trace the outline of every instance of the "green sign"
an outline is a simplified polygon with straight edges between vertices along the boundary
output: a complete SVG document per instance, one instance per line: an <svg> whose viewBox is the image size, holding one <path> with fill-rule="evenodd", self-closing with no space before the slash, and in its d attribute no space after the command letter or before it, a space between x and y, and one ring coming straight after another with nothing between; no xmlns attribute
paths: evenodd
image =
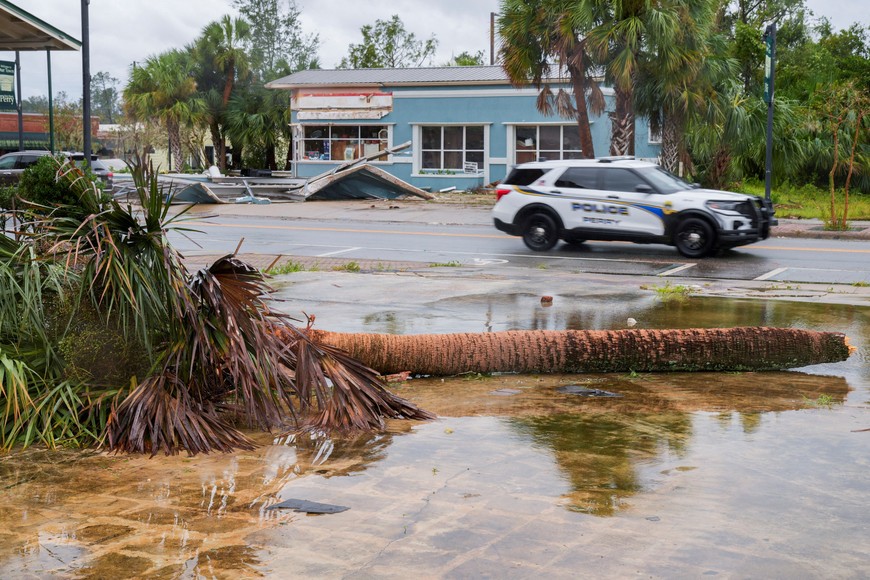
<svg viewBox="0 0 870 580"><path fill-rule="evenodd" d="M764 81L764 101L768 103L772 102L772 65L774 45L775 40L773 34L768 34L764 38L766 47L765 56Z"/></svg>
<svg viewBox="0 0 870 580"><path fill-rule="evenodd" d="M15 63L7 61L0 61L0 110L17 110L14 91L15 79Z"/></svg>

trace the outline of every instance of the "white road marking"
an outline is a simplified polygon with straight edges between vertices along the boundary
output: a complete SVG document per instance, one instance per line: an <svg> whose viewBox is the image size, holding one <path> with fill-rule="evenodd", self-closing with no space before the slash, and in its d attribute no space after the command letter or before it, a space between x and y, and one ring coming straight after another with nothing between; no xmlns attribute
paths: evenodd
<svg viewBox="0 0 870 580"><path fill-rule="evenodd" d="M784 272L790 268L784 267L775 269L753 279L756 281L762 281L767 280Z"/></svg>
<svg viewBox="0 0 870 580"><path fill-rule="evenodd" d="M658 274L659 277L664 277L672 275L690 268L696 266L696 263L687 263Z"/></svg>
<svg viewBox="0 0 870 580"><path fill-rule="evenodd" d="M341 254L361 249L360 247L352 247L343 249L316 255L315 257L327 257Z"/></svg>

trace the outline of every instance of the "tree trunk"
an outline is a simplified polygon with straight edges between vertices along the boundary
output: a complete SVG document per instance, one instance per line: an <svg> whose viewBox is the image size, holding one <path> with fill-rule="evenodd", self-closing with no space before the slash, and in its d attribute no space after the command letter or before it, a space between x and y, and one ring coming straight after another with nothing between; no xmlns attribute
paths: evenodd
<svg viewBox="0 0 870 580"><path fill-rule="evenodd" d="M571 80L577 111L577 124L582 152L583 157L587 159L594 159L595 155L589 120L586 93L586 71L580 66L569 63L567 66ZM582 63L583 59L578 57L575 61ZM579 50L583 50L582 45Z"/></svg>
<svg viewBox="0 0 870 580"><path fill-rule="evenodd" d="M675 174L679 173L679 163L680 153L677 124L672 116L665 115L662 124L661 166L665 169Z"/></svg>
<svg viewBox="0 0 870 580"><path fill-rule="evenodd" d="M707 175L708 186L713 189L724 189L727 184L727 180L731 162L731 156L730 149L724 144L719 146L711 162Z"/></svg>
<svg viewBox="0 0 870 580"><path fill-rule="evenodd" d="M172 160L170 170L176 172L182 172L184 164L183 153L181 140L180 127L177 121L169 121L167 124L169 136L169 146L172 157Z"/></svg>
<svg viewBox="0 0 870 580"><path fill-rule="evenodd" d="M615 89L616 97L615 112L610 115L611 125L611 134L610 155L619 156L634 155L635 133L635 122L632 104L632 96L631 89L623 90L618 88Z"/></svg>
<svg viewBox="0 0 870 580"><path fill-rule="evenodd" d="M477 333L407 335L344 333L310 330L315 341L340 348L359 361L385 375L409 371L416 374L443 376L474 372L561 373L651 371L748 371L777 370L845 360L852 350L844 334L796 329L756 327L697 329L587 331L583 330L549 331L536 330Z"/></svg>

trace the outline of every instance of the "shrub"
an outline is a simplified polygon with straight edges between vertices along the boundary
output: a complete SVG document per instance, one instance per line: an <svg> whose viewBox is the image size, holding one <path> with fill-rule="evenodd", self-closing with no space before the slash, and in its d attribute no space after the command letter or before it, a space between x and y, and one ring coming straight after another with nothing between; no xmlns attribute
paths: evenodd
<svg viewBox="0 0 870 580"><path fill-rule="evenodd" d="M42 157L32 166L24 170L19 181L18 193L21 198L32 203L48 206L63 205L79 206L79 196L69 185L66 181L58 181L57 176L59 164L64 159L56 159L47 155ZM98 187L102 187L100 180L91 171L86 171L85 176Z"/></svg>

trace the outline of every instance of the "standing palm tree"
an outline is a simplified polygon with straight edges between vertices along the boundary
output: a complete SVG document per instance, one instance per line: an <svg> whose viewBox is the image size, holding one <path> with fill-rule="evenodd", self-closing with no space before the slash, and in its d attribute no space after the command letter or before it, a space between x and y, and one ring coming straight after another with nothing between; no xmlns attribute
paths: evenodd
<svg viewBox="0 0 870 580"><path fill-rule="evenodd" d="M675 34L649 35L647 39L649 58L644 59L637 73L639 78L635 87L638 112L647 115L653 124L661 127L662 135L661 165L670 171L677 172L681 162L690 165L686 144L686 126L692 116L705 111L718 100L717 84L729 74L732 63L727 59L715 33L717 21L716 12L718 5L715 0L662 0L662 10L672 12L677 18L676 27L671 29Z"/></svg>
<svg viewBox="0 0 870 580"><path fill-rule="evenodd" d="M680 33L680 18L674 2L663 0L592 0L602 18L588 33L587 46L594 60L604 66L606 83L614 87L615 95L615 109L611 114L611 155L633 155L635 144L635 122L634 89L640 78L638 72L643 60L657 59L658 55L649 53L650 47L674 42ZM580 21L584 21L584 13L589 11L588 3L581 2L574 5Z"/></svg>
<svg viewBox="0 0 870 580"><path fill-rule="evenodd" d="M251 74L250 61L244 45L250 37L250 25L244 20L226 15L219 21L212 22L204 28L200 37L190 49L197 64L197 81L205 104L206 116L215 150L216 162L222 171L226 171L226 153L225 116L234 88L239 81L249 78Z"/></svg>
<svg viewBox="0 0 870 580"><path fill-rule="evenodd" d="M264 165L270 169L277 169L276 148L285 141L289 131L290 111L289 95L284 91L275 91L267 90L262 87L253 87L244 93L233 98L227 112L226 132L236 147L246 150L250 165ZM249 159L254 156L261 156L259 162Z"/></svg>
<svg viewBox="0 0 870 580"><path fill-rule="evenodd" d="M124 98L128 112L134 120L157 120L165 126L168 132L170 148L175 171L181 171L183 164L181 138L181 126L194 122L200 115L203 109L202 100L197 96L196 83L192 75L191 61L186 53L176 50L172 50L156 56L149 57L143 67L133 67L130 81L124 91Z"/></svg>
<svg viewBox="0 0 870 580"><path fill-rule="evenodd" d="M599 18L596 7L592 2L581 2L582 10L571 0L502 0L498 22L500 36L503 44L500 50L501 64L514 85L521 86L531 84L540 91L537 103L538 110L549 116L555 110L561 117L576 117L582 152L587 159L595 156L589 120L589 111L599 115L604 109L604 98L594 74L594 70L588 52L585 34ZM549 83L562 77L566 71L572 85L575 104L571 103L570 95L561 88L554 95Z"/></svg>

